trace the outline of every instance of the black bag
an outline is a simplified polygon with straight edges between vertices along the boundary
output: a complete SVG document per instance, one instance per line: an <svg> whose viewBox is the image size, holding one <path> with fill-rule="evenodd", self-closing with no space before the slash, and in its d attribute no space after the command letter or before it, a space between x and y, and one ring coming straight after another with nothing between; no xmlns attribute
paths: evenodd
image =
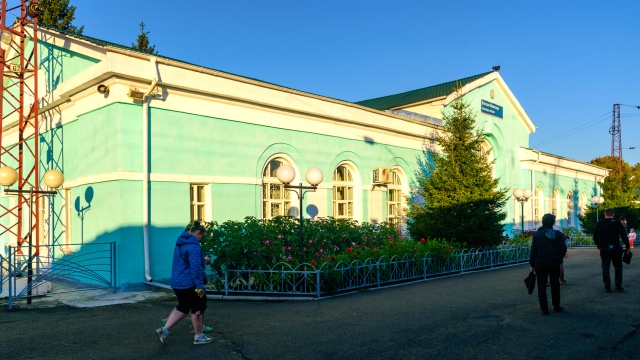
<svg viewBox="0 0 640 360"><path fill-rule="evenodd" d="M622 261L627 264L631 264L630 263L632 257L632 253L630 252L627 253L626 250L624 253L623 251Z"/></svg>
<svg viewBox="0 0 640 360"><path fill-rule="evenodd" d="M534 291L537 279L536 278L536 274L533 272L535 271L531 271L527 277L524 280L526 286L529 294L531 295L533 292Z"/></svg>

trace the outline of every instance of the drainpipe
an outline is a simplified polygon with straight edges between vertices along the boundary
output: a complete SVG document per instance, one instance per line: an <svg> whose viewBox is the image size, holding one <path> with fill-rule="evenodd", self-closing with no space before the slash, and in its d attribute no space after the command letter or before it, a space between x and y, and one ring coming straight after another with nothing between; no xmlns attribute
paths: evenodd
<svg viewBox="0 0 640 360"><path fill-rule="evenodd" d="M149 130L149 104L151 100L150 95L157 86L157 68L156 57L150 57L153 79L150 88L144 94L143 99L142 134L142 176L143 174L142 187L143 224L144 254L145 277L148 282L153 282L150 271L149 227L149 180L150 176L149 169L149 138L148 134Z"/></svg>
<svg viewBox="0 0 640 360"><path fill-rule="evenodd" d="M535 150L531 150L537 153L537 160L532 164L531 169L531 190L534 195L535 195L534 179L534 166L540 162L540 155L541 157L540 151ZM531 204L531 214L532 228L536 229L535 228L535 221L534 217L535 207L535 199L533 200Z"/></svg>

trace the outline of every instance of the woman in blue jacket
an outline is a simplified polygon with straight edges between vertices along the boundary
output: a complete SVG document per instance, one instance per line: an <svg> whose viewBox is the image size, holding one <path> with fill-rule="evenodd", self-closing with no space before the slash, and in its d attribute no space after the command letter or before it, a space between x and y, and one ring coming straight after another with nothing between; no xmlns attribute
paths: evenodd
<svg viewBox="0 0 640 360"><path fill-rule="evenodd" d="M201 319L207 307L207 300L205 294L205 257L200 242L204 239L205 229L200 223L195 221L189 232L183 232L177 239L173 257L171 286L178 299L178 304L167 319L166 325L156 330L159 339L164 345L169 335L169 330L191 311L191 319L195 333L193 344L204 344L209 343L213 340L202 333Z"/></svg>

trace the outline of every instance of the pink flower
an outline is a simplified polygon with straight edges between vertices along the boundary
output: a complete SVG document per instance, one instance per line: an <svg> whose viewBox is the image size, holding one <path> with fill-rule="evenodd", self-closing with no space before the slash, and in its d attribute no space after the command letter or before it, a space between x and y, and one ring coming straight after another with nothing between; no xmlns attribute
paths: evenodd
<svg viewBox="0 0 640 360"><path fill-rule="evenodd" d="M278 239L281 239L283 237L280 235L278 235Z"/></svg>
<svg viewBox="0 0 640 360"><path fill-rule="evenodd" d="M312 244L314 242L311 240L309 240L309 244Z"/></svg>
<svg viewBox="0 0 640 360"><path fill-rule="evenodd" d="M271 241L267 240L266 239L265 244L269 245L271 243L269 242Z"/></svg>
<svg viewBox="0 0 640 360"><path fill-rule="evenodd" d="M325 251L322 249L319 250L321 254L322 253Z"/></svg>

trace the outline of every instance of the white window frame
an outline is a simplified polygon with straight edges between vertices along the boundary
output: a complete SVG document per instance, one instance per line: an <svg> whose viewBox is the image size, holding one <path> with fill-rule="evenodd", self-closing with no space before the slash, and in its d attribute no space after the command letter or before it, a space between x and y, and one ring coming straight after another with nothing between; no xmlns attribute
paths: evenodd
<svg viewBox="0 0 640 360"><path fill-rule="evenodd" d="M552 204L551 213L556 216L557 219L559 219L559 210L560 206L559 201L559 193L558 189L554 189L553 194L552 200Z"/></svg>
<svg viewBox="0 0 640 360"><path fill-rule="evenodd" d="M540 226L541 226L541 219L543 210L542 206L544 199L544 198L541 187L539 186L538 186L535 188L533 201L534 201L533 205L534 209L534 215L533 219L534 223L534 229Z"/></svg>
<svg viewBox="0 0 640 360"><path fill-rule="evenodd" d="M261 211L263 219L271 219L277 216L281 216L290 215L292 204L291 191L286 190L283 184L279 181L275 175L275 171L271 171L271 168L274 163L279 162L282 164L292 165L290 161L282 157L274 157L267 161L262 172ZM274 194L279 194L280 196L276 198L273 197ZM277 215L272 211L277 208Z"/></svg>
<svg viewBox="0 0 640 360"><path fill-rule="evenodd" d="M338 165L334 170L332 177L333 185L332 193L333 217L337 219L346 219L355 220L355 192L356 190L354 180L354 171L352 167L344 163ZM346 170L347 180L336 180L336 177L340 168L344 168ZM340 189L344 189L342 192L346 195L346 199L337 199L338 195L341 191ZM344 214L340 214L339 210L341 207L346 210Z"/></svg>
<svg viewBox="0 0 640 360"><path fill-rule="evenodd" d="M392 171L390 175L392 176L392 182L387 187L387 213L386 222L391 223L397 226L401 226L404 222L404 205L403 180L397 171Z"/></svg>
<svg viewBox="0 0 640 360"><path fill-rule="evenodd" d="M190 183L190 221L192 222L196 220L205 221L211 221L211 214L209 200L211 196L210 188L210 184L196 183Z"/></svg>
<svg viewBox="0 0 640 360"><path fill-rule="evenodd" d="M570 191L567 196L567 226L570 227L575 227L575 209L574 196L573 192Z"/></svg>

